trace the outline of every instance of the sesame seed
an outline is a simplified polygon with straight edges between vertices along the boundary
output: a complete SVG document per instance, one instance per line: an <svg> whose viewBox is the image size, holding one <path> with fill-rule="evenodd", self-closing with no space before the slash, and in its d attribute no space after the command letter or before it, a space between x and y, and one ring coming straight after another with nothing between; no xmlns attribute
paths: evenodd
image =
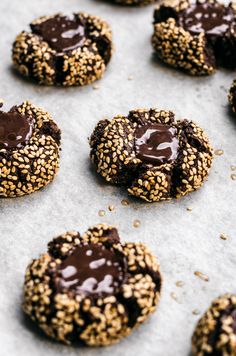
<svg viewBox="0 0 236 356"><path fill-rule="evenodd" d="M138 228L139 228L141 224L140 220L134 220L133 223L133 227Z"/></svg>
<svg viewBox="0 0 236 356"><path fill-rule="evenodd" d="M220 237L222 240L227 240L228 238L228 236L226 234L222 233L221 232Z"/></svg>
<svg viewBox="0 0 236 356"><path fill-rule="evenodd" d="M102 216L106 216L104 215L106 214L104 210L99 210L98 213L98 215L102 217Z"/></svg>
<svg viewBox="0 0 236 356"><path fill-rule="evenodd" d="M215 155L220 156L224 154L224 151L221 149L216 149L214 152Z"/></svg>
<svg viewBox="0 0 236 356"><path fill-rule="evenodd" d="M203 273L199 271L195 271L194 274L194 275L207 282L209 281L209 277Z"/></svg>
<svg viewBox="0 0 236 356"><path fill-rule="evenodd" d="M192 314L195 315L199 315L200 313L201 312L197 309L196 309L192 311Z"/></svg>
<svg viewBox="0 0 236 356"><path fill-rule="evenodd" d="M182 287L185 283L182 281L180 280L176 282L176 286L178 287Z"/></svg>
<svg viewBox="0 0 236 356"><path fill-rule="evenodd" d="M130 203L128 200L124 199L122 201L121 199L121 204L124 206L128 206Z"/></svg>

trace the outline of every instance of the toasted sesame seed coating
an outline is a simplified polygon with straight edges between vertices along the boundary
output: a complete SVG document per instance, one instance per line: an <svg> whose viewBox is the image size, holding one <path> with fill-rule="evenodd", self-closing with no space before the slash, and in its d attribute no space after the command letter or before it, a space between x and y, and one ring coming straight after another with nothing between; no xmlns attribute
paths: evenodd
<svg viewBox="0 0 236 356"><path fill-rule="evenodd" d="M128 116L116 116L111 121L107 120L103 120L98 123L90 139L91 153L91 159L95 166L98 173L108 182L125 186L130 194L150 202L165 200L181 197L197 189L201 186L208 175L212 161L212 149L206 136L202 129L192 121L183 120L181 121L175 121L174 112L155 109L138 109L130 112ZM165 163L158 165L145 163L137 157L135 149L135 130L141 124L149 123L153 124L157 123L171 126L177 130L177 135L179 142L178 156L174 161Z"/></svg>
<svg viewBox="0 0 236 356"><path fill-rule="evenodd" d="M228 100L230 105L233 112L236 112L236 79L234 80L233 81L229 90L228 96Z"/></svg>
<svg viewBox="0 0 236 356"><path fill-rule="evenodd" d="M48 245L48 252L43 254L29 265L26 272L24 287L24 298L23 309L39 326L48 336L68 344L80 341L91 346L103 346L115 343L130 333L136 327L146 320L150 313L154 311L159 301L162 281L159 266L156 259L145 245L141 243L121 243L116 229L105 224L101 224L91 228L82 236L76 232L68 232L52 240ZM60 290L56 289L56 276L61 265L69 255L86 244L92 244L103 246L107 249L112 249L115 254L120 254L125 262L125 274L121 286L109 296L97 296L67 289Z"/></svg>
<svg viewBox="0 0 236 356"><path fill-rule="evenodd" d="M226 294L214 300L210 307L200 319L194 332L192 339L192 351L194 356L235 356L236 354L236 296L231 294Z"/></svg>
<svg viewBox="0 0 236 356"><path fill-rule="evenodd" d="M183 25L179 20L180 16L193 4L187 0L177 0L173 1L165 0L159 3L154 13L154 32L152 38L152 45L158 57L163 61L169 65L183 70L192 75L210 75L216 71L216 64L233 69L235 66L236 46L235 48L236 33L233 27L226 33L221 35L221 43L213 38L210 42L204 31L197 34L190 33L188 29L184 29ZM197 4L205 3L212 4L220 4L215 0L196 1ZM228 9L235 12L234 6L230 3Z"/></svg>
<svg viewBox="0 0 236 356"><path fill-rule="evenodd" d="M112 54L112 34L109 25L99 17L80 12L76 14L85 28L85 40L83 44L77 48L58 54L58 52L54 49L40 36L32 32L24 31L17 36L12 48L12 57L15 68L23 75L35 79L39 84L52 85L75 86L73 85L83 86L89 84L102 77ZM36 25L44 22L57 16L64 16L61 14L57 14L52 16L45 16L35 20L31 25Z"/></svg>
<svg viewBox="0 0 236 356"><path fill-rule="evenodd" d="M33 122L33 130L32 135L29 141L24 147L8 149L4 148L0 148L0 197L17 197L29 194L45 186L53 180L59 168L59 156L61 135L61 131L48 113L37 107L25 100L22 104L11 109L17 111L21 114L31 118Z"/></svg>

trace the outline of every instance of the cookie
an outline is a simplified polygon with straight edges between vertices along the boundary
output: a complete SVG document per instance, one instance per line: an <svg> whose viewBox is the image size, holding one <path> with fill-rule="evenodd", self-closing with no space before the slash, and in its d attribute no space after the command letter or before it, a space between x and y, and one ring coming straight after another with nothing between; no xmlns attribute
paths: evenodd
<svg viewBox="0 0 236 356"><path fill-rule="evenodd" d="M37 19L30 24L31 32L24 31L18 35L13 45L12 57L14 65L19 72L24 75L34 79L41 84L70 86L77 85L81 86L89 84L101 78L111 57L112 51L112 37L111 30L107 23L99 17L80 12L69 16L58 14Z"/></svg>
<svg viewBox="0 0 236 356"><path fill-rule="evenodd" d="M192 337L192 350L194 356L236 356L236 295L226 294L216 299L199 321Z"/></svg>
<svg viewBox="0 0 236 356"><path fill-rule="evenodd" d="M0 111L0 197L17 197L29 194L45 186L53 180L59 168L59 155L61 136L61 131L48 113L26 101L20 105L12 107L8 112Z"/></svg>
<svg viewBox="0 0 236 356"><path fill-rule="evenodd" d="M207 137L201 128L191 121L185 120L175 121L174 112L155 109L132 110L127 116L116 116L111 121L103 120L98 123L90 139L91 153L90 155L98 173L108 182L125 186L130 194L151 202L181 197L199 188L208 175L212 160L212 150Z"/></svg>
<svg viewBox="0 0 236 356"><path fill-rule="evenodd" d="M220 66L232 69L236 69L236 24L235 7L231 2L227 7L214 0L207 0L191 2L187 0L165 0L159 4L154 13L154 33L152 37L152 43L158 57L165 62L173 67L180 68L193 75L208 75L214 73L217 67Z"/></svg>
<svg viewBox="0 0 236 356"><path fill-rule="evenodd" d="M151 4L156 2L158 0L111 0L114 1L119 4L127 5L142 6Z"/></svg>
<svg viewBox="0 0 236 356"><path fill-rule="evenodd" d="M236 79L232 82L228 95L228 100L232 110L234 111L232 112L236 112Z"/></svg>
<svg viewBox="0 0 236 356"><path fill-rule="evenodd" d="M64 343L74 343L80 341L91 346L103 346L115 343L129 334L137 326L144 322L150 313L154 312L159 301L161 286L161 277L159 267L156 259L145 245L141 243L121 243L116 228L102 224L91 228L82 236L77 232L69 232L54 239L48 245L48 251L32 262L27 269L24 287L24 301L23 306L24 310L39 326L48 336Z"/></svg>

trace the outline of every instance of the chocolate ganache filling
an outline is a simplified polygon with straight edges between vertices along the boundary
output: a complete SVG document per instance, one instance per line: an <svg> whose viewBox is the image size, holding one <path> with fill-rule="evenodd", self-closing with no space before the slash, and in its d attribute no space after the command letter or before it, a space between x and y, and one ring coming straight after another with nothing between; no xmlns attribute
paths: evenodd
<svg viewBox="0 0 236 356"><path fill-rule="evenodd" d="M201 2L197 2L191 5L179 15L179 21L183 28L188 31L194 35L198 35L199 33L204 32L207 37L213 37L222 36L228 31L229 31L234 21L234 15L232 7L227 7L221 4L216 3L207 1L202 3Z"/></svg>
<svg viewBox="0 0 236 356"><path fill-rule="evenodd" d="M135 131L135 147L136 155L141 161L155 165L159 165L170 162L176 159L178 155L179 141L177 137L177 130L169 125L159 124L146 124L138 127Z"/></svg>
<svg viewBox="0 0 236 356"><path fill-rule="evenodd" d="M76 247L76 249L64 260L59 268L56 279L57 290L61 291L65 290L70 290L80 294L89 295L93 295L101 297L114 294L121 286L125 276L125 262L123 256L112 248L109 249L102 245L98 244L89 244Z"/></svg>
<svg viewBox="0 0 236 356"><path fill-rule="evenodd" d="M31 24L32 32L42 37L52 48L58 52L65 52L76 49L84 44L85 39L85 27L84 25L78 16L74 15L70 17L68 16L57 15L54 17L49 19L42 22L38 24Z"/></svg>
<svg viewBox="0 0 236 356"><path fill-rule="evenodd" d="M5 113L0 110L0 149L6 148L4 149L21 148L27 144L32 135L33 129L33 125L31 120L29 117L22 115L16 111Z"/></svg>

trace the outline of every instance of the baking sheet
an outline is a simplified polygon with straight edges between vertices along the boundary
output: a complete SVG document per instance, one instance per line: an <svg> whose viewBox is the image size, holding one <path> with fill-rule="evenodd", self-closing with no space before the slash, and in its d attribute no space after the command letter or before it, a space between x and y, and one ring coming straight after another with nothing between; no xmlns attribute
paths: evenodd
<svg viewBox="0 0 236 356"><path fill-rule="evenodd" d="M189 355L191 335L199 315L195 314L204 312L213 298L224 292L235 292L236 246L235 221L236 205L236 180L231 180L231 165L236 165L236 118L228 110L226 94L235 73L222 70L208 78L193 78L167 67L154 59L150 42L153 6L142 8L127 8L110 4L100 0L0 0L1 29L0 46L0 70L1 76L0 95L5 101L5 110L27 99L50 112L63 131L61 166L58 176L50 186L29 196L10 200L0 199L1 242L0 247L0 356L52 356L61 355L74 356L82 353L86 356L130 355L181 356ZM59 234L72 229L84 232L89 226L101 222L118 225L123 241L142 241L150 246L159 259L164 278L163 291L159 309L146 323L117 345L104 348L77 348L65 346L47 339L30 323L26 321L21 311L22 288L25 269L28 263L46 249L47 242ZM94 172L88 159L89 149L87 138L91 133L97 121L105 116L112 118L116 114L127 114L129 110L141 107L156 107L174 110L178 118L188 118L197 121L206 131L215 149L222 149L225 154L216 157L208 180L202 189L180 200L167 203L146 204L130 198L130 206L123 206L120 201L127 198L126 192L116 187L105 184ZM11 68L11 45L16 35L32 20L42 15L52 14L59 11L69 13L75 11L85 11L102 16L112 26L116 50L104 78L96 83L100 88L65 88L41 87L18 76ZM193 274L198 270L209 277L208 283ZM137 218L141 223L140 228L133 228L133 222ZM219 238L222 232L229 237L225 241ZM103 218L97 214L102 208L106 213ZM108 211L108 205L115 205L115 211ZM185 284L178 288L175 283L180 280Z"/></svg>

